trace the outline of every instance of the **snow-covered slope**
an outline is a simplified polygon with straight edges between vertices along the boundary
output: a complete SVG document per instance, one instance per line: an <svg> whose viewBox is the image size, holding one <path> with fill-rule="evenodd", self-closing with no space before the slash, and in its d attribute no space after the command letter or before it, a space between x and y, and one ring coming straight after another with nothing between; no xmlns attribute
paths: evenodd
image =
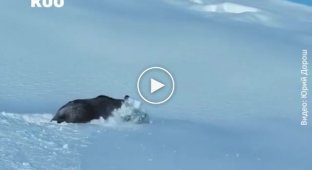
<svg viewBox="0 0 312 170"><path fill-rule="evenodd" d="M298 29L301 31L306 30L311 30L311 18L309 17L312 13L311 7L283 0L269 0L261 1L235 0L226 0L222 1L210 0L184 0L180 1L176 0L168 0L167 2L177 5L183 6L192 10L200 12L202 16L209 17L214 17L209 19L215 20L221 17L223 19L229 19L237 21L250 23L255 24L260 24L265 26L287 30L291 29L293 31ZM300 26L300 24L304 24L304 27Z"/></svg>
<svg viewBox="0 0 312 170"><path fill-rule="evenodd" d="M228 124L222 124L218 122L202 123L185 120L167 119L154 117L153 123L140 125L96 121L89 124L60 124L50 123L51 114L24 114L0 113L0 121L0 161L1 169L56 169L60 170L77 169L89 169L98 170L105 169L112 170L133 169L170 170L174 169L201 170L212 168L216 170L239 169L252 169L256 170L282 168L286 170L308 170L309 161L310 149L305 147L311 143L311 137L305 136L311 129L302 129L293 122L273 122L265 120L259 120L253 123L239 122ZM295 144L295 147L288 147Z"/></svg>
<svg viewBox="0 0 312 170"><path fill-rule="evenodd" d="M223 3L219 4L213 4L202 6L201 10L209 12L226 13L234 13L236 14L250 12L259 12L259 9L252 7L242 5L233 3ZM201 4L200 2L199 4Z"/></svg>
<svg viewBox="0 0 312 170"><path fill-rule="evenodd" d="M311 7L280 0L251 1L247 0L162 0L158 1L152 0L67 0L64 9L31 9L28 1L11 0L2 2L0 8L0 112L0 159L0 169L133 169L167 170L180 169L213 170L240 169L271 169L308 170L311 150L308 146L312 139L308 133L312 129L300 127L299 77L301 58L301 49L312 47L312 34ZM94 97L103 93L117 98L127 94L138 100L136 81L140 73L146 68L155 65L166 67L174 75L177 85L175 94L169 102L160 106L142 105L151 116L152 123L142 125L100 121L82 125L65 124L59 125L48 121L61 105L72 99Z"/></svg>

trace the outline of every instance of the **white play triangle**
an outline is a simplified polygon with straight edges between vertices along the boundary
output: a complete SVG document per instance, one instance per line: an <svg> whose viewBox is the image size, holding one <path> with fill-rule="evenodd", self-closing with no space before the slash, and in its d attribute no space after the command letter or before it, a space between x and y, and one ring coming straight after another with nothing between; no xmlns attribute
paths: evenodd
<svg viewBox="0 0 312 170"><path fill-rule="evenodd" d="M153 93L157 91L165 86L164 84L156 80L151 78L150 81L150 92Z"/></svg>

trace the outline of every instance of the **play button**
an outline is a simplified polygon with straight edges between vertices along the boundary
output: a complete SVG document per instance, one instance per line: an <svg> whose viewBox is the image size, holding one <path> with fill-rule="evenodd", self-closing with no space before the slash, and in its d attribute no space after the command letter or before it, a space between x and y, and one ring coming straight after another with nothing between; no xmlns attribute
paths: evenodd
<svg viewBox="0 0 312 170"><path fill-rule="evenodd" d="M169 100L174 92L175 84L174 80L170 72L167 70L161 67L150 67L142 72L138 79L137 84L137 89L139 94L142 99L148 103L153 104L161 104Z"/></svg>
<svg viewBox="0 0 312 170"><path fill-rule="evenodd" d="M153 93L159 90L165 86L165 85L158 81L153 79L152 77L150 80L151 86L150 84L151 89L150 87L150 92Z"/></svg>

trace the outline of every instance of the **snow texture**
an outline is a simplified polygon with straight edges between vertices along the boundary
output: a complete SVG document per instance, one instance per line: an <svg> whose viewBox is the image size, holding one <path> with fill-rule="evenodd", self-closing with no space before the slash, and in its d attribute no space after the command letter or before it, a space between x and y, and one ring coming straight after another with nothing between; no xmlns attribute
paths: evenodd
<svg viewBox="0 0 312 170"><path fill-rule="evenodd" d="M231 169L252 170L310 170L312 150L310 146L312 141L311 126L301 128L300 86L301 49L312 47L312 7L283 0L264 0L260 1L240 0L105 0L65 0L65 8L55 9L38 9L30 8L30 1L1 1L0 13L0 169L39 169L61 169L152 170L227 170ZM176 83L176 91L172 98L164 105L156 106L138 102L132 103L132 108L127 107L115 112L115 117L108 120L95 120L87 124L58 124L49 121L59 107L74 99L83 98L91 98L102 94L118 98L128 95L135 99L139 99L136 88L136 81L141 72L151 66L163 66L174 75ZM149 123L123 122L121 118L130 113L149 113ZM137 112L140 106L143 110Z"/></svg>

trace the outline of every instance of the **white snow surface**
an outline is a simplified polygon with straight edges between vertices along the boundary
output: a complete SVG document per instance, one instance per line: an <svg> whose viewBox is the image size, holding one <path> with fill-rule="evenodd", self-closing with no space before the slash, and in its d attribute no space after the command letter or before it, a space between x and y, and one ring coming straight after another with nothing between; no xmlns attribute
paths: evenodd
<svg viewBox="0 0 312 170"><path fill-rule="evenodd" d="M227 13L237 13L235 14L250 12L259 12L259 9L251 7L238 4L232 3L223 3L219 4L215 4L203 6L202 10L209 12Z"/></svg>
<svg viewBox="0 0 312 170"><path fill-rule="evenodd" d="M301 111L300 98L300 82L301 50L305 48L310 50L312 46L312 7L283 0L263 0L259 1L241 0L123 0L65 0L65 7L60 9L31 9L28 1L11 0L1 2L0 13L0 169L11 170L19 169L32 170L52 169L95 170L99 169L114 170L227 170L231 169L252 170L310 170L312 150L310 146L312 139L310 126L304 127L300 126ZM131 122L124 122L117 116L108 120L95 120L87 124L58 124L50 121L57 109L72 99L95 97L102 94L120 98L127 94L135 99L139 99L136 89L136 81L141 72L150 66L163 66L173 74L177 85L175 94L165 105L153 106L146 103L134 102L132 109L124 108L114 113L120 116L130 114L135 108L142 107L142 112L150 115L150 124L138 124Z"/></svg>
<svg viewBox="0 0 312 170"><path fill-rule="evenodd" d="M152 124L111 123L104 121L94 121L88 124L58 124L49 122L53 115L48 113L32 114L22 114L1 112L0 117L0 161L1 169L92 169L97 170L104 169L148 169L155 170L190 169L205 170L211 167L216 170L231 169L275 169L271 167L281 167L287 170L299 169L306 170L309 163L309 155L312 153L310 149L305 147L309 145L311 138L305 135L311 130L295 126L295 122L271 120L258 120L253 123L239 122L223 124L218 122L203 123L185 120L167 119L154 117ZM297 147L288 147L295 144Z"/></svg>

